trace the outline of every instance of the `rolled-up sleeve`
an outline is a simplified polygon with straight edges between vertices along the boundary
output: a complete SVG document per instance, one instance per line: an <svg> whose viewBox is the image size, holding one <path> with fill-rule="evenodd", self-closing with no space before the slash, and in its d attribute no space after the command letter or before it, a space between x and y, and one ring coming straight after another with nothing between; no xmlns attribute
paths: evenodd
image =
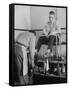
<svg viewBox="0 0 69 90"><path fill-rule="evenodd" d="M48 27L47 29L48 25L46 24L43 29L43 32L47 37L48 33Z"/></svg>

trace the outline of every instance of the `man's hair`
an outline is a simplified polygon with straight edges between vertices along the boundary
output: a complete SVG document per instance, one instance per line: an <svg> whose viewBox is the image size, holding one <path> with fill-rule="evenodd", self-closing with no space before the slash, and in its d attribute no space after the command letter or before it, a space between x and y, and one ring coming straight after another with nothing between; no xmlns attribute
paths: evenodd
<svg viewBox="0 0 69 90"><path fill-rule="evenodd" d="M50 11L49 14L51 15L55 15L55 12L54 11Z"/></svg>

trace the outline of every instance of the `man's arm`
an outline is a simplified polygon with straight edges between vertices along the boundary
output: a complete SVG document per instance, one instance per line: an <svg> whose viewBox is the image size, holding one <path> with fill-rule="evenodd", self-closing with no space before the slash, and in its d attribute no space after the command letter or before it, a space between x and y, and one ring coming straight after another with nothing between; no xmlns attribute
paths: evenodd
<svg viewBox="0 0 69 90"><path fill-rule="evenodd" d="M32 34L31 33L30 44L30 57L32 61L31 60L32 64L32 67L34 67L34 58L35 52L35 48L36 36Z"/></svg>

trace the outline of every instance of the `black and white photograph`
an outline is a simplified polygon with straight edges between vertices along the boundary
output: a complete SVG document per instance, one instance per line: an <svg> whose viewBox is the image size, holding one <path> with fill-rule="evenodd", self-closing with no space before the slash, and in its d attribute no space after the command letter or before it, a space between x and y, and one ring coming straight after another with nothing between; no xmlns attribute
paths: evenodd
<svg viewBox="0 0 69 90"><path fill-rule="evenodd" d="M24 4L10 4L9 7L9 23L10 21L9 28L9 38L10 36L9 45L10 52L9 57L10 55L9 62L9 84L13 86L18 86L35 85L52 84L67 83L67 7L65 6L42 5Z"/></svg>

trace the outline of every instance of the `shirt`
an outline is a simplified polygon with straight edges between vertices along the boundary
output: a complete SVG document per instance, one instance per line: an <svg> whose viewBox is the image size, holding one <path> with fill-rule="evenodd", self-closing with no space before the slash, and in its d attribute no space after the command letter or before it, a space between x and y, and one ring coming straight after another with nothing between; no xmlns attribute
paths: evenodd
<svg viewBox="0 0 69 90"><path fill-rule="evenodd" d="M29 44L35 44L35 35L32 33L25 31L27 32L24 32L18 35L18 38L17 36L16 41L28 47L28 46L32 46Z"/></svg>
<svg viewBox="0 0 69 90"><path fill-rule="evenodd" d="M51 22L47 22L44 28L44 30L43 30L46 35L49 35L51 33L57 31L55 32L60 32L60 26L56 20L52 23Z"/></svg>

